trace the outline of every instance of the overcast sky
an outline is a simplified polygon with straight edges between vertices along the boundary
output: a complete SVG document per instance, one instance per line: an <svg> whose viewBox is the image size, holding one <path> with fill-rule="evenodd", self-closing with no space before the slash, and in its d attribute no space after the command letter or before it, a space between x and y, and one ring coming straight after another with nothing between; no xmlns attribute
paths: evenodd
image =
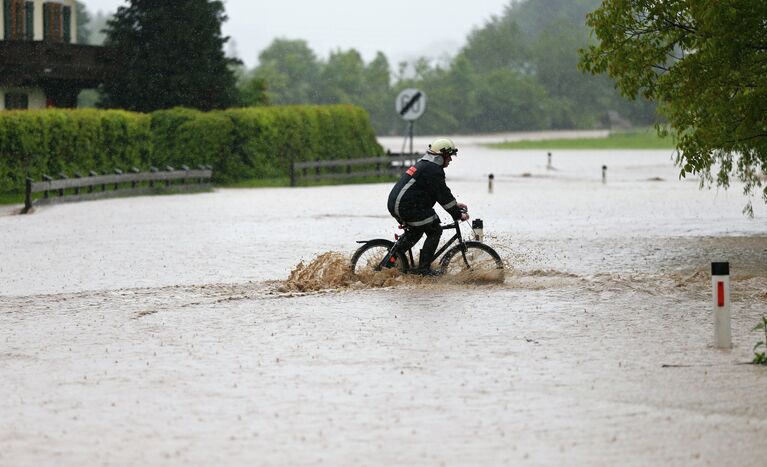
<svg viewBox="0 0 767 467"><path fill-rule="evenodd" d="M258 54L276 38L305 39L317 54L324 59L332 50L356 48L367 62L371 60L377 51L382 51L389 59L393 70L399 61L421 56L438 58L447 53L452 55L464 44L467 35L474 27L480 27L493 15L500 15L511 0L390 0L376 1L354 0L223 0L229 20L223 25L223 32L234 40L238 57L250 68L256 65ZM128 5L126 0L81 0L93 15L98 11L114 13L119 5Z"/></svg>

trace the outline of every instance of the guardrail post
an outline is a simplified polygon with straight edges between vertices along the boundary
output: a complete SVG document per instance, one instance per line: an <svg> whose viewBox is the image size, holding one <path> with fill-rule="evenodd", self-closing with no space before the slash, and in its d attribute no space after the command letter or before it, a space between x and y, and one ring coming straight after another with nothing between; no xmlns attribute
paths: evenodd
<svg viewBox="0 0 767 467"><path fill-rule="evenodd" d="M166 179L165 182L165 187L169 187L171 185L171 181L170 179ZM166 171L171 172L175 171L175 169L174 168L170 166L166 166Z"/></svg>
<svg viewBox="0 0 767 467"><path fill-rule="evenodd" d="M23 213L27 213L31 210L32 206L32 186L33 180L27 176L26 180L25 199L25 205Z"/></svg>
<svg viewBox="0 0 767 467"><path fill-rule="evenodd" d="M63 179L68 179L68 178L65 173L61 172L57 175L59 175L60 179L65 180ZM64 196L64 188L62 188L58 190L58 194L60 197Z"/></svg>
<svg viewBox="0 0 767 467"><path fill-rule="evenodd" d="M291 160L290 167L290 186L295 188L296 184L295 167L295 162Z"/></svg>
<svg viewBox="0 0 767 467"><path fill-rule="evenodd" d="M159 171L157 167L151 166L150 168L150 172L155 173L156 173ZM149 184L149 186L150 188L154 188L155 183L153 182L155 181L150 179Z"/></svg>
<svg viewBox="0 0 767 467"><path fill-rule="evenodd" d="M138 181L134 179L134 180L131 181L131 188L134 189L137 187L138 183ZM136 167L132 167L130 170L132 173L137 174L141 171Z"/></svg>
<svg viewBox="0 0 767 467"><path fill-rule="evenodd" d="M181 168L185 173L184 179L183 177L182 180L182 184L185 185L187 184L187 178L186 176L189 170L189 167L186 165L182 165Z"/></svg>
<svg viewBox="0 0 767 467"><path fill-rule="evenodd" d="M88 185L88 193L92 193L94 191L94 187L92 183ZM90 170L92 171L89 171L89 177L94 177L98 175L98 173L94 171Z"/></svg>
<svg viewBox="0 0 767 467"><path fill-rule="evenodd" d="M123 173L121 169L115 168L113 172L117 175L122 175ZM116 181L114 187L115 191L119 189L119 182Z"/></svg>
<svg viewBox="0 0 767 467"><path fill-rule="evenodd" d="M77 187L74 187L74 194L79 195L80 193L81 188L79 186L75 186ZM77 172L76 172L72 175L77 179L81 179L83 177Z"/></svg>
<svg viewBox="0 0 767 467"><path fill-rule="evenodd" d="M53 179L53 178L45 174L44 173L42 177L44 181L52 181ZM43 197L46 198L50 197L49 196L49 193L47 189L46 191L45 189Z"/></svg>

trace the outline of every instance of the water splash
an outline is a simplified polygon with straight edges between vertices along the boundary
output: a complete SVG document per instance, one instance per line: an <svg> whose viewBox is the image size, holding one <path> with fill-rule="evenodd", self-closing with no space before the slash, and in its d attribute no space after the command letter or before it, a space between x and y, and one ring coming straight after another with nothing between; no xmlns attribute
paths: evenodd
<svg viewBox="0 0 767 467"><path fill-rule="evenodd" d="M327 290L380 288L401 286L406 287L415 287L427 284L431 285L442 284L470 284L474 285L491 284L502 284L504 280L504 270L491 270L463 271L459 273L443 276L432 277L404 274L396 269L388 269L380 271L373 271L354 274L351 269L350 259L347 255L337 252L326 252L316 257L308 263L300 262L291 272L287 280L280 283L278 290L283 293L298 292L314 292Z"/></svg>

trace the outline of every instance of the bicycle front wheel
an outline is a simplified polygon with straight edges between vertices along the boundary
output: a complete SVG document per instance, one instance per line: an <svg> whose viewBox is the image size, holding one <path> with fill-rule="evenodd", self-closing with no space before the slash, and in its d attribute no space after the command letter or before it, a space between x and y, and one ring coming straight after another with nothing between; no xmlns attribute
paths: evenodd
<svg viewBox="0 0 767 467"><path fill-rule="evenodd" d="M440 268L442 273L447 276L460 276L468 280L487 281L502 281L504 277L504 266L500 257L496 251L488 245L478 242L469 241L465 243L465 256L460 245L454 247L445 253L440 263Z"/></svg>
<svg viewBox="0 0 767 467"><path fill-rule="evenodd" d="M378 269L381 262L393 246L393 242L381 238L376 240L372 240L364 244L353 254L351 262L352 272L358 276L372 273L381 270ZM409 266L406 256L400 252L397 252L394 263L388 263L390 267L395 268L403 272L407 270Z"/></svg>

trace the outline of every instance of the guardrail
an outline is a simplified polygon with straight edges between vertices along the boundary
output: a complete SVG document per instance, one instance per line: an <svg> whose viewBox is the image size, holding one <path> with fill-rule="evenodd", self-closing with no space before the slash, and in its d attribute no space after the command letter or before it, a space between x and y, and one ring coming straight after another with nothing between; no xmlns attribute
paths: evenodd
<svg viewBox="0 0 767 467"><path fill-rule="evenodd" d="M399 176L405 167L414 163L423 156L417 153L413 154L396 154L392 153L386 156L367 158L292 162L290 172L290 183L292 187L296 186L299 179L310 180L337 179L348 179L364 177L385 176ZM314 173L309 173L312 168Z"/></svg>
<svg viewBox="0 0 767 467"><path fill-rule="evenodd" d="M157 193L170 190L187 192L205 190L211 188L212 166L202 166L198 169L189 169L186 165L178 169L168 166L163 172L152 166L149 172L141 172L136 168L132 168L130 172L124 173L116 168L113 174L99 174L92 171L86 176L75 173L72 178L63 173L59 173L59 179L54 179L47 175L43 175L43 181L36 182L30 178L26 178L25 206L21 213L28 213L34 206L62 202L68 202ZM44 197L34 200L32 194L43 192ZM173 183L179 179L181 183Z"/></svg>

